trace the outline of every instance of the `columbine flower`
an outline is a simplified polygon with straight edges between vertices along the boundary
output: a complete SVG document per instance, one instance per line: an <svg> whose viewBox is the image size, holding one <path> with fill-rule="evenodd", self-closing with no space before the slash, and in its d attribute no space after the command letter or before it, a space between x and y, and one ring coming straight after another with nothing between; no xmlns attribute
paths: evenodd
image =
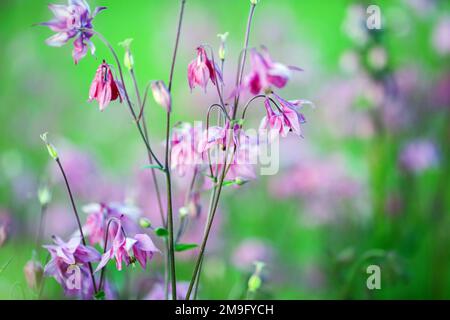
<svg viewBox="0 0 450 320"><path fill-rule="evenodd" d="M211 80L214 85L217 85L217 81L221 81L222 77L218 67L209 58L204 47L201 46L197 48L197 58L192 61L188 66L188 80L191 91L197 84L201 87L206 91L206 87L209 80Z"/></svg>
<svg viewBox="0 0 450 320"><path fill-rule="evenodd" d="M301 136L301 131L300 124L305 122L304 116L296 110L303 104L304 100L299 100L287 101L274 94L275 99L277 100L279 104L278 110L276 113L272 108L270 99L266 98L264 102L267 114L262 120L260 126L260 130L269 130L269 140L271 141L279 135L285 138L290 131L291 131L297 135Z"/></svg>
<svg viewBox="0 0 450 320"><path fill-rule="evenodd" d="M95 48L90 39L93 35L92 27L92 20L98 13L107 7L97 7L92 14L89 6L85 0L69 0L67 5L63 5L51 4L48 6L55 16L54 19L48 22L41 23L41 25L48 26L52 31L57 32L56 34L46 40L46 43L51 46L59 47L65 44L71 39L75 38L74 43L73 58L76 63L86 55L89 46L93 55L95 52Z"/></svg>
<svg viewBox="0 0 450 320"><path fill-rule="evenodd" d="M197 151L197 143L199 139L200 134L198 128L194 127L188 123L181 123L174 127L172 136L171 149L171 168L177 171L180 176L184 176L187 170L193 166L200 163L201 155Z"/></svg>
<svg viewBox="0 0 450 320"><path fill-rule="evenodd" d="M252 49L250 53L251 71L244 81L244 87L249 89L252 94L258 94L262 91L270 91L272 86L279 88L283 88L285 86L291 75L291 70L302 71L299 68L291 66L287 66L283 64L273 61L264 47L263 47L260 54L256 49Z"/></svg>
<svg viewBox="0 0 450 320"><path fill-rule="evenodd" d="M56 245L44 245L43 247L47 249L51 256L51 260L46 265L44 269L44 274L47 276L53 276L57 282L59 282L67 291L74 288L66 288L67 279L72 273L67 269L71 266L76 266L80 268L82 277L89 277L89 272L87 266L88 263L100 260L100 255L94 248L87 246L81 245L81 237L76 236L65 242L61 239L57 237L53 238Z"/></svg>
<svg viewBox="0 0 450 320"><path fill-rule="evenodd" d="M129 238L125 237L120 221L115 220L112 221L110 226L115 234L109 249L103 254L100 262L95 271L102 269L108 262L110 260L114 258L116 261L116 267L118 271L122 270L122 263L124 260L127 266L131 263L131 258L129 254L132 247L136 242L136 240Z"/></svg>
<svg viewBox="0 0 450 320"><path fill-rule="evenodd" d="M145 234L137 234L133 237L136 241L132 248L134 256L144 270L146 268L147 260L150 260L155 252L161 252L155 246L149 236Z"/></svg>
<svg viewBox="0 0 450 320"><path fill-rule="evenodd" d="M156 81L151 84L151 87L153 95L153 96L155 100L160 106L164 107L167 112L171 112L171 97L170 93L168 89L163 81Z"/></svg>
<svg viewBox="0 0 450 320"><path fill-rule="evenodd" d="M89 95L89 101L97 100L99 104L100 111L102 111L107 107L110 102L119 98L120 102L123 102L119 91L118 86L113 76L109 65L104 61L98 68L90 88Z"/></svg>

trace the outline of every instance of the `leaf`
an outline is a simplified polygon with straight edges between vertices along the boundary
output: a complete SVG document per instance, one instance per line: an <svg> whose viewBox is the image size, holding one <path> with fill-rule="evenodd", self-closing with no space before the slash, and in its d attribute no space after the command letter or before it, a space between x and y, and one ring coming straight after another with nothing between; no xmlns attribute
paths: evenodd
<svg viewBox="0 0 450 320"><path fill-rule="evenodd" d="M156 164L152 164L154 165L147 165L143 166L143 169L156 169L164 172L164 168L163 168L160 166Z"/></svg>
<svg viewBox="0 0 450 320"><path fill-rule="evenodd" d="M105 293L104 291L100 291L98 292L94 295L94 299L97 300L105 300Z"/></svg>
<svg viewBox="0 0 450 320"><path fill-rule="evenodd" d="M199 246L198 245L194 243L177 243L179 244L175 244L175 250L176 252L180 252L190 250L195 248Z"/></svg>
<svg viewBox="0 0 450 320"><path fill-rule="evenodd" d="M168 235L169 234L167 229L161 227L154 229L155 234L160 237L167 237Z"/></svg>

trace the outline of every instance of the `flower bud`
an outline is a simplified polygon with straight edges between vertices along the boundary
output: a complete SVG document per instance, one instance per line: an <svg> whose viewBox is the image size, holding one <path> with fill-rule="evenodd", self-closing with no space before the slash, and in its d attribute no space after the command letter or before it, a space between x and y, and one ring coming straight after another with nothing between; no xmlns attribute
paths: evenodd
<svg viewBox="0 0 450 320"><path fill-rule="evenodd" d="M33 259L27 262L24 267L24 273L27 285L32 289L35 290L37 289L42 280L44 270L43 269L42 265L37 261Z"/></svg>
<svg viewBox="0 0 450 320"><path fill-rule="evenodd" d="M50 156L55 160L58 159L58 154L55 147L51 144L49 143L47 138L48 132L46 132L42 134L41 133L40 137L44 142L45 143Z"/></svg>
<svg viewBox="0 0 450 320"><path fill-rule="evenodd" d="M179 209L179 213L180 217L184 217L188 215L189 213L189 209L186 207L184 206Z"/></svg>
<svg viewBox="0 0 450 320"><path fill-rule="evenodd" d="M262 281L259 275L255 274L254 274L249 278L248 285L248 291L251 292L255 292L261 287Z"/></svg>
<svg viewBox="0 0 450 320"><path fill-rule="evenodd" d="M218 34L217 36L220 38L221 42L218 53L220 60L225 60L225 56L226 50L225 46L226 44L226 40L228 36L228 34L230 33L226 32L223 34Z"/></svg>
<svg viewBox="0 0 450 320"><path fill-rule="evenodd" d="M145 228L149 228L151 227L151 223L149 219L145 218L140 218L139 220L139 224L141 227L147 229Z"/></svg>
<svg viewBox="0 0 450 320"><path fill-rule="evenodd" d="M47 186L43 186L38 189L38 196L39 202L41 206L46 206L51 201L52 195L48 187Z"/></svg>
<svg viewBox="0 0 450 320"><path fill-rule="evenodd" d="M257 5L259 2L259 0L250 0L250 3L253 5Z"/></svg>
<svg viewBox="0 0 450 320"><path fill-rule="evenodd" d="M130 49L131 44L133 40L134 39L129 38L127 39L118 44L125 48L124 62L124 66L129 70L132 70L134 66L134 59Z"/></svg>
<svg viewBox="0 0 450 320"><path fill-rule="evenodd" d="M159 80L152 83L151 86L152 91L154 99L158 104L165 108L167 112L171 112L171 96L164 82Z"/></svg>

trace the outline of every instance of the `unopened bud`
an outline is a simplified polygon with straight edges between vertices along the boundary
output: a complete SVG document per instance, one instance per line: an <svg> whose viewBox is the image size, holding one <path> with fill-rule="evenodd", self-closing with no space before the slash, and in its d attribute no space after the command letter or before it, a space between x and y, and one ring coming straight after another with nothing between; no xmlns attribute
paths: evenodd
<svg viewBox="0 0 450 320"><path fill-rule="evenodd" d="M171 96L164 82L159 80L152 83L151 86L152 91L154 99L158 104L165 108L167 112L171 112Z"/></svg>
<svg viewBox="0 0 450 320"><path fill-rule="evenodd" d="M125 48L124 62L124 66L129 70L133 69L134 65L134 60L130 47L133 40L133 39L130 38L126 39L118 44Z"/></svg>
<svg viewBox="0 0 450 320"><path fill-rule="evenodd" d="M180 217L184 217L188 215L189 213L189 209L186 207L184 206L179 209L179 213Z"/></svg>
<svg viewBox="0 0 450 320"><path fill-rule="evenodd" d="M235 184L240 186L246 183L248 181L241 179L243 178L237 177L236 176L234 183L235 181Z"/></svg>
<svg viewBox="0 0 450 320"><path fill-rule="evenodd" d="M261 287L262 281L259 275L255 274L254 274L249 278L248 285L248 291L253 292L255 292Z"/></svg>
<svg viewBox="0 0 450 320"><path fill-rule="evenodd" d="M45 206L49 203L50 203L52 195L48 187L47 186L43 186L38 189L38 196L39 202L41 206Z"/></svg>
<svg viewBox="0 0 450 320"><path fill-rule="evenodd" d="M226 41L229 33L227 32L223 33L225 34L218 34L217 36L220 38L221 42L220 47L219 45L218 55L221 60L225 60L226 48Z"/></svg>
<svg viewBox="0 0 450 320"><path fill-rule="evenodd" d="M42 134L41 133L40 137L46 145L48 151L50 156L55 160L58 159L58 154L55 147L50 143L48 141L48 137L47 139L48 132L46 132Z"/></svg>
<svg viewBox="0 0 450 320"><path fill-rule="evenodd" d="M27 262L24 267L24 273L27 285L33 290L36 290L39 286L42 280L44 270L43 269L42 265L37 261L33 259Z"/></svg>
<svg viewBox="0 0 450 320"><path fill-rule="evenodd" d="M253 5L257 5L259 2L259 0L250 0L250 3Z"/></svg>
<svg viewBox="0 0 450 320"><path fill-rule="evenodd" d="M145 218L140 218L139 220L139 224L141 227L147 229L145 228L149 228L151 227L151 223L149 219Z"/></svg>

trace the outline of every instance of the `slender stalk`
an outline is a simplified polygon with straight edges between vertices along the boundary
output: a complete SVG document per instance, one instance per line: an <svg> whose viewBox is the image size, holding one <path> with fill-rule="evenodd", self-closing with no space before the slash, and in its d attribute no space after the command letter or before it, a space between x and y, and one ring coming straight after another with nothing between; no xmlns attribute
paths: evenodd
<svg viewBox="0 0 450 320"><path fill-rule="evenodd" d="M242 81L243 75L247 54L248 45L251 26L252 21L254 14L256 4L251 4L250 12L249 13L246 31L244 43L243 54L242 59L240 62L240 68L237 79L236 88L240 88ZM239 102L239 98L240 96L239 92L238 92L235 99L232 118L235 119Z"/></svg>
<svg viewBox="0 0 450 320"><path fill-rule="evenodd" d="M169 110L166 115L166 135L165 158L165 164L164 169L166 177L167 199L167 217L169 236L169 251L171 276L172 292L172 300L176 300L177 296L176 291L176 278L175 255L174 247L173 218L172 197L172 193L169 152L170 150L170 118L171 114ZM171 92L172 87L174 70L175 66L180 36L185 4L186 0L181 0L181 5L178 24L177 31L170 72L168 86L168 91Z"/></svg>
<svg viewBox="0 0 450 320"><path fill-rule="evenodd" d="M70 200L76 219L83 245L86 246L86 242L82 228L81 221L76 207L70 186L65 172L59 158L55 158L64 179L65 183L69 196ZM89 270L93 285L95 295L97 292L97 288L94 276L92 265L89 261L88 264Z"/></svg>
<svg viewBox="0 0 450 320"><path fill-rule="evenodd" d="M166 224L164 216L163 208L162 206L161 195L158 182L156 176L155 169L151 167L152 178L156 193L158 206L163 225L165 226ZM139 105L142 106L143 104L138 86L136 77L134 71L134 69L131 69L130 72L133 83L135 88L136 96ZM145 115L143 113L139 116L142 117L143 130L144 134L146 140L149 141L149 138L148 131L145 119ZM152 155L148 153L149 164L153 164L153 160Z"/></svg>
<svg viewBox="0 0 450 320"><path fill-rule="evenodd" d="M44 226L45 226L44 222L45 218L45 214L47 210L47 205L45 204L43 205L41 205L41 209L39 222L38 231L36 236L35 247L36 253L38 252L42 241L42 239L44 232Z"/></svg>

